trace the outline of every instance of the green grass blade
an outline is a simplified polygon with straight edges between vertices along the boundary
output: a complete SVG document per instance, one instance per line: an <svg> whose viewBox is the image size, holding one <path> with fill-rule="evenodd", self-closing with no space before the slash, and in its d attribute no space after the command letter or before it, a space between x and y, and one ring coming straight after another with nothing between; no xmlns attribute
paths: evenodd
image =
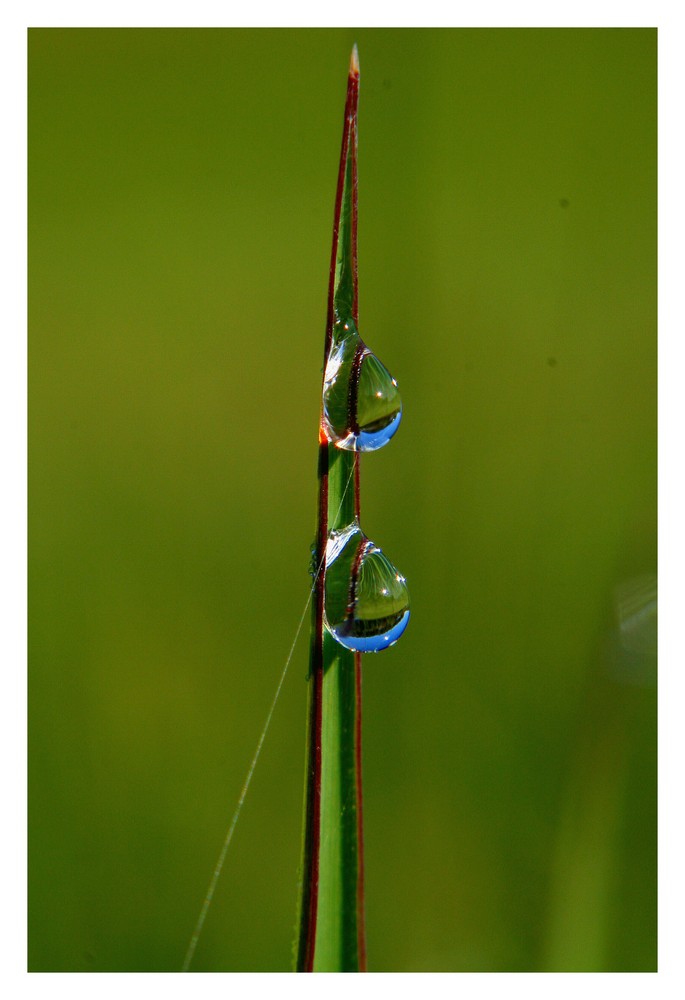
<svg viewBox="0 0 685 1000"><path fill-rule="evenodd" d="M318 575L312 622L303 876L296 968L300 971L361 971L365 966L361 808L361 657L339 645L323 627L324 573ZM357 264L356 119L359 72L355 46L350 66L334 224L324 365L335 342L335 322L357 321ZM316 565L321 566L329 533L349 524L359 513L358 453L337 449L320 430L319 477L319 516Z"/></svg>

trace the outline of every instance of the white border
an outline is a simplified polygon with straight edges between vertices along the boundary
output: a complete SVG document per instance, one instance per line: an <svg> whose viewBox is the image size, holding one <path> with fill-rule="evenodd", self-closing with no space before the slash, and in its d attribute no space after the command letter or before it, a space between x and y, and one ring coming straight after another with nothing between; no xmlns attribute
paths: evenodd
<svg viewBox="0 0 685 1000"><path fill-rule="evenodd" d="M683 461L683 385L682 344L685 338L680 290L685 264L677 249L682 240L683 155L682 151L683 35L675 4L593 3L558 5L493 3L449 8L443 3L422 3L420 10L386 4L354 2L343 5L358 27L495 26L619 27L658 26L660 106L660 294L660 582L661 586L660 807L660 974L556 974L550 983L546 974L468 974L402 975L357 977L353 990L429 990L433 996L455 992L474 999L500 989L508 995L575 997L582 995L637 997L682 994L683 853L685 842L682 789L682 675L684 667L683 638L677 629L683 606ZM2 211L4 243L3 302L8 313L3 332L0 397L2 408L2 607L3 667L10 688L2 702L3 824L2 978L8 996L22 997L44 992L107 996L122 988L114 974L99 974L95 984L88 974L26 974L25 899L26 841L25 805L26 519L26 272L26 125L26 30L27 26L341 27L343 11L311 5L251 7L202 2L190 4L124 3L17 4L0 33L4 136ZM243 997L257 996L272 984L280 993L306 995L323 989L316 977L247 974L187 976L127 974L126 990L155 995L225 997L227 989ZM348 989L344 977L326 977L326 994Z"/></svg>

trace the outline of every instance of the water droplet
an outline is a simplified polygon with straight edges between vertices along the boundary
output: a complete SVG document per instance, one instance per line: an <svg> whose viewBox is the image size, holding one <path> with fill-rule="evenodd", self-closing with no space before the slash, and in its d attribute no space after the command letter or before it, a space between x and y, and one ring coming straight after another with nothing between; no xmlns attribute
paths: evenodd
<svg viewBox="0 0 685 1000"><path fill-rule="evenodd" d="M310 558L308 571L310 576L314 579L317 577L319 568L318 547L315 539L310 546Z"/></svg>
<svg viewBox="0 0 685 1000"><path fill-rule="evenodd" d="M350 650L362 652L377 652L395 643L405 630L410 616L408 592L405 580L378 547L365 536L356 521L342 531L332 533L327 543L324 612L325 623L337 641Z"/></svg>
<svg viewBox="0 0 685 1000"><path fill-rule="evenodd" d="M330 438L338 448L354 451L374 451L386 444L398 428L402 413L401 397L395 380L385 367L363 342L352 320L336 323L333 346L326 366L323 401L324 426Z"/></svg>

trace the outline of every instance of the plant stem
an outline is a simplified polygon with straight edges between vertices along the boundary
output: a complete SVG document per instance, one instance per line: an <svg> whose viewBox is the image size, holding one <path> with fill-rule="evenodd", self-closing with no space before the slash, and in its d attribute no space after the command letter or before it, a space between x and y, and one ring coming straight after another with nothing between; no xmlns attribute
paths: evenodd
<svg viewBox="0 0 685 1000"><path fill-rule="evenodd" d="M328 439L321 412L319 434L319 498L315 566L320 570L316 579L312 623L308 711L303 874L296 970L301 971L364 971L366 965L364 921L361 751L361 654L351 652L336 642L324 626L325 554L329 534L360 518L359 453L337 449ZM324 376L329 355L336 342L336 326L350 319L358 323L357 252L357 115L359 68L355 45L350 64L335 209L324 358Z"/></svg>

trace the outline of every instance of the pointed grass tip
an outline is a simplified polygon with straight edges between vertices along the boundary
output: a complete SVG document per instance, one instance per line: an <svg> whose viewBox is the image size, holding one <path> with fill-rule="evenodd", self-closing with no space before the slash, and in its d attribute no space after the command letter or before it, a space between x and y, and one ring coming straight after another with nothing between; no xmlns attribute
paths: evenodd
<svg viewBox="0 0 685 1000"><path fill-rule="evenodd" d="M359 58L357 44L355 43L352 49L350 60L349 75L359 77Z"/></svg>

